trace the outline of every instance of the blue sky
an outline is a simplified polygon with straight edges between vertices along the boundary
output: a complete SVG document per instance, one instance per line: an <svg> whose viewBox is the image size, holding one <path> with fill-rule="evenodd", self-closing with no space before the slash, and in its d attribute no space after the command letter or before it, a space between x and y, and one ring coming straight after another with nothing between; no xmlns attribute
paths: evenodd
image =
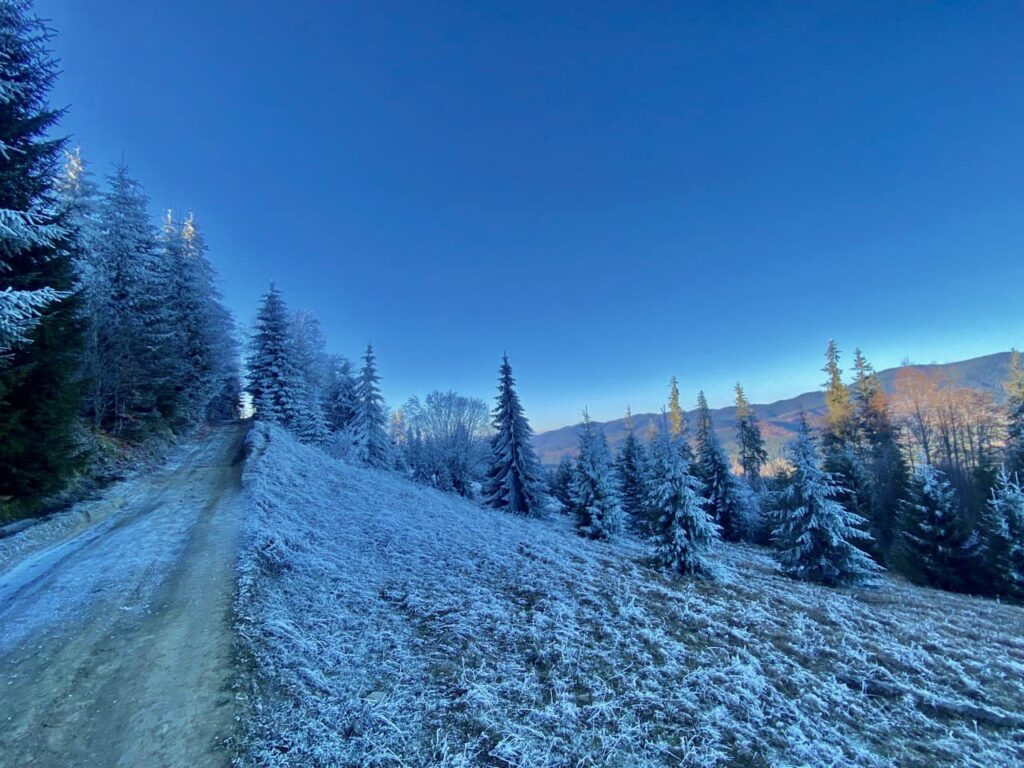
<svg viewBox="0 0 1024 768"><path fill-rule="evenodd" d="M509 352L534 427L546 429L576 420L584 405L599 420L660 407L669 375L678 374L688 404L703 387L713 406L728 404L737 378L756 402L769 401L817 387L826 340L834 336L848 354L859 345L876 366L958 359L1024 345L1024 42L1024 7L1016 3L822 3L435 3L185 0L162 4L127 0L39 0L37 7L59 32L54 44L64 70L53 101L71 106L65 125L96 170L106 172L123 156L158 208L193 209L206 232L229 305L243 324L252 320L257 299L273 278L292 307L310 309L320 318L333 350L356 356L368 340L374 342L390 403L440 387L491 398L502 351Z"/></svg>

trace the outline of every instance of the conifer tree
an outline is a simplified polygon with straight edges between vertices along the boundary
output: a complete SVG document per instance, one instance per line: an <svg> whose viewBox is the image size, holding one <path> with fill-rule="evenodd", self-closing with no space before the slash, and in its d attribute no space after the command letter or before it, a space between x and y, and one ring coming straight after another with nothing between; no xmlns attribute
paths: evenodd
<svg viewBox="0 0 1024 768"><path fill-rule="evenodd" d="M9 497L23 504L62 487L67 477L80 466L80 452L74 433L80 391L76 383L82 338L72 267L75 231L59 201L55 182L63 140L50 137L62 113L49 107L47 100L58 70L49 50L49 32L27 2L9 0L0 4L0 216L0 498Z"/></svg>
<svg viewBox="0 0 1024 768"><path fill-rule="evenodd" d="M491 444L490 464L484 484L484 498L487 505L516 514L539 517L543 510L543 487L539 465L531 442L532 432L515 389L515 382L507 355L505 355L500 369L497 402L492 414L494 433Z"/></svg>
<svg viewBox="0 0 1024 768"><path fill-rule="evenodd" d="M839 367L839 352L835 341L830 339L826 354L826 365L822 370L828 375L824 385L827 410L821 437L824 470L834 478L838 491L837 501L850 512L864 518L870 516L870 479L856 444L854 413L849 390L842 380L842 371ZM869 539L865 539L860 542L867 547Z"/></svg>
<svg viewBox="0 0 1024 768"><path fill-rule="evenodd" d="M344 430L350 428L354 422L357 404L356 389L356 381L353 375L350 361L341 357L335 357L329 365L330 373L326 391L326 419L329 428L334 431Z"/></svg>
<svg viewBox="0 0 1024 768"><path fill-rule="evenodd" d="M1010 476L1024 477L1024 364L1018 351L1014 349L1011 355L1010 375L1005 385L1007 418L1006 468Z"/></svg>
<svg viewBox="0 0 1024 768"><path fill-rule="evenodd" d="M106 282L100 332L100 366L106 386L97 403L97 423L118 433L136 433L147 423L161 417L160 406L166 402L168 390L173 388L174 370L168 370L167 359L173 352L173 323L167 266L163 264L157 251L156 237L147 212L148 201L137 182L128 175L127 168L122 164L109 179L109 187L101 200L94 251Z"/></svg>
<svg viewBox="0 0 1024 768"><path fill-rule="evenodd" d="M898 520L899 534L896 550L896 560L908 577L918 582L950 590L964 590L967 585L966 574L971 558L970 532L961 515L956 493L942 472L923 460L915 469L907 490L907 498L900 505Z"/></svg>
<svg viewBox="0 0 1024 768"><path fill-rule="evenodd" d="M578 456L575 466L571 495L577 528L581 535L593 539L608 539L621 531L623 521L619 497L614 483L611 457L603 430L593 424L585 410L579 441Z"/></svg>
<svg viewBox="0 0 1024 768"><path fill-rule="evenodd" d="M207 245L194 215L191 211L177 228L169 212L164 232L166 258L172 269L172 286L176 333L175 342L180 351L180 363L183 369L182 378L177 382L179 395L182 401L181 416L186 422L194 423L203 419L211 402L219 396L234 400L237 393L225 392L225 388L231 388L237 379L236 350L233 337L233 321L223 305L215 283L215 274L207 256Z"/></svg>
<svg viewBox="0 0 1024 768"><path fill-rule="evenodd" d="M363 364L357 384L357 409L355 423L355 454L359 461L368 466L376 468L387 468L391 466L393 459L390 441L388 435L387 415L383 397L379 388L380 377L377 372L375 358L372 346L368 345L363 358Z"/></svg>
<svg viewBox="0 0 1024 768"><path fill-rule="evenodd" d="M627 407L626 418L627 433L615 462L615 467L621 498L621 505L630 529L636 532L642 532L643 526L645 506L648 494L645 480L646 462L644 447L636 438L631 408Z"/></svg>
<svg viewBox="0 0 1024 768"><path fill-rule="evenodd" d="M826 365L822 370L828 375L824 385L827 410L823 442L826 450L830 450L834 444L845 444L851 436L853 424L852 419L852 408L849 391L842 379L842 371L839 367L839 350L834 340L830 340L826 352Z"/></svg>
<svg viewBox="0 0 1024 768"><path fill-rule="evenodd" d="M272 283L258 309L249 361L249 379L248 388L251 395L257 419L295 429L299 421L300 404L303 394L302 379L292 347L288 312L280 291Z"/></svg>
<svg viewBox="0 0 1024 768"><path fill-rule="evenodd" d="M989 588L999 594L1018 599L1024 599L1024 492L1018 476L1011 476L1003 468L999 474L981 521L981 542L979 556L982 569L990 575L991 582Z"/></svg>
<svg viewBox="0 0 1024 768"><path fill-rule="evenodd" d="M768 460L768 456L758 421L741 385L737 383L735 387L736 398L737 440L739 447L739 461L746 481L753 490L758 491L763 487L761 473Z"/></svg>
<svg viewBox="0 0 1024 768"><path fill-rule="evenodd" d="M571 511L571 489L574 469L574 465L570 456L563 455L556 468L552 471L549 483L549 494L562 505L562 510L567 513Z"/></svg>
<svg viewBox="0 0 1024 768"><path fill-rule="evenodd" d="M657 559L665 567L686 576L710 576L714 574L713 550L720 537L720 530L706 511L706 501L700 490L700 481L691 474L687 460L668 434L661 432L652 451L652 476L648 507L648 514L651 521L651 536Z"/></svg>
<svg viewBox="0 0 1024 768"><path fill-rule="evenodd" d="M721 529L722 537L731 541L739 541L747 530L739 493L727 459L715 432L710 411L703 391L698 393L697 410L697 424L695 474L703 485L703 493L708 503L707 509Z"/></svg>
<svg viewBox="0 0 1024 768"><path fill-rule="evenodd" d="M852 450L859 458L852 470L854 476L861 467L867 482L862 482L861 507L868 518L874 543L873 552L879 561L886 562L894 541L899 504L905 493L908 480L908 469L898 439L898 430L892 419L881 383L876 373L858 348L854 358L854 377L852 405L853 432L855 444Z"/></svg>
<svg viewBox="0 0 1024 768"><path fill-rule="evenodd" d="M820 465L817 448L803 417L800 433L789 449L789 457L793 466L792 481L785 493L782 508L777 513L777 522L773 535L784 571L796 579L816 582L831 586L856 585L870 580L880 569L868 556L854 545L858 540L868 539L869 535L860 529L863 519L845 509L835 500L841 489Z"/></svg>

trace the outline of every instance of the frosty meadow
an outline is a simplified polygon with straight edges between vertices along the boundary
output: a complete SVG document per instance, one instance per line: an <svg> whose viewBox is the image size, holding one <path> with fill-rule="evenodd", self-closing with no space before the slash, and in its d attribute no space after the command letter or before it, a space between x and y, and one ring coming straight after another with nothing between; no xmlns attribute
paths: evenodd
<svg viewBox="0 0 1024 768"><path fill-rule="evenodd" d="M1020 339L1019 131L1024 99L1009 73L1024 71L1017 7L752 7L737 3L643 8L526 2L509 6L335 3L101 2L82 8L49 0L0 0L0 766L534 768L1024 766L1024 361L1012 346ZM897 363L893 337L943 364ZM152 177L154 198L190 204L156 211L134 169ZM865 342L847 351L822 331Z"/></svg>

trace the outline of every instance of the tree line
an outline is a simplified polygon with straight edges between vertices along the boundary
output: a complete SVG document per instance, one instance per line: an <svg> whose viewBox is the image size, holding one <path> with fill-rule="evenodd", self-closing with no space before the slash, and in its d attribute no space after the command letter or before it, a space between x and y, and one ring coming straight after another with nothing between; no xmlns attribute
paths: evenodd
<svg viewBox="0 0 1024 768"><path fill-rule="evenodd" d="M233 322L219 295L201 229L192 213L179 220L169 210L159 228L150 218L148 198L123 163L98 185L79 150L67 151L67 139L53 136L63 112L49 107L48 96L58 71L49 49L51 33L25 0L0 1L0 378L0 520L40 511L47 497L64 488L72 477L89 471L90 464L103 450L105 436L136 443L157 432L182 432L205 420L236 416L239 372Z"/></svg>
<svg viewBox="0 0 1024 768"><path fill-rule="evenodd" d="M718 441L704 393L697 394L695 436L689 436L674 377L661 425L650 424L646 441L639 439L627 409L627 436L613 460L601 429L583 417L576 460L565 456L547 480L550 492L575 519L582 535L605 539L625 529L654 540L661 562L684 574L707 574L715 571L709 555L718 540L743 541L774 546L785 570L796 577L834 585L866 583L883 569L896 570L916 582L946 589L1024 599L1024 367L1014 351L1003 405L971 389L942 386L912 367L899 371L891 397L861 352L855 351L853 382L844 382L838 347L831 341L826 352L825 417L815 428L801 415L798 435L773 473L759 424L741 385L736 386L737 456L730 462Z"/></svg>

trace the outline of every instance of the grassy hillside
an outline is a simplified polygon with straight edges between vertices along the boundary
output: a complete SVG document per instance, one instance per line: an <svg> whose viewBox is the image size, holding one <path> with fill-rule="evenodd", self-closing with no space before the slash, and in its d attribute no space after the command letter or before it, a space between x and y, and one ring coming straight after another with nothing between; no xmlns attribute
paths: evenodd
<svg viewBox="0 0 1024 768"><path fill-rule="evenodd" d="M999 399L1003 397L1002 385L1009 373L1010 353L1005 352L947 364L915 365L911 367L921 370L941 381L957 386L968 387L989 392ZM812 419L822 416L825 410L824 395L820 390L768 404L756 404L753 408L761 422L763 432L771 455L776 456L784 445L797 433L799 413L804 410ZM576 455L578 424L535 435L534 443L543 464L556 464L563 455ZM734 450L736 418L734 406L711 410L718 437L729 451ZM602 423L612 449L616 448L626 436L626 427L624 418ZM882 370L879 375L884 388L891 392L898 368ZM660 414L639 414L634 417L636 427L642 434L650 420L660 420ZM695 428L692 412L687 417L692 432Z"/></svg>
<svg viewBox="0 0 1024 768"><path fill-rule="evenodd" d="M840 592L794 582L780 576L767 550L723 546L721 578L713 582L683 581L648 566L640 543L629 539L610 545L581 540L563 518L539 521L514 518L385 474L342 466L275 429L256 427L244 481L252 508L242 560L238 620L251 670L248 689L255 715L237 758L242 766L938 766L1008 766L1024 762L1024 609L915 587L887 577L878 589Z"/></svg>

